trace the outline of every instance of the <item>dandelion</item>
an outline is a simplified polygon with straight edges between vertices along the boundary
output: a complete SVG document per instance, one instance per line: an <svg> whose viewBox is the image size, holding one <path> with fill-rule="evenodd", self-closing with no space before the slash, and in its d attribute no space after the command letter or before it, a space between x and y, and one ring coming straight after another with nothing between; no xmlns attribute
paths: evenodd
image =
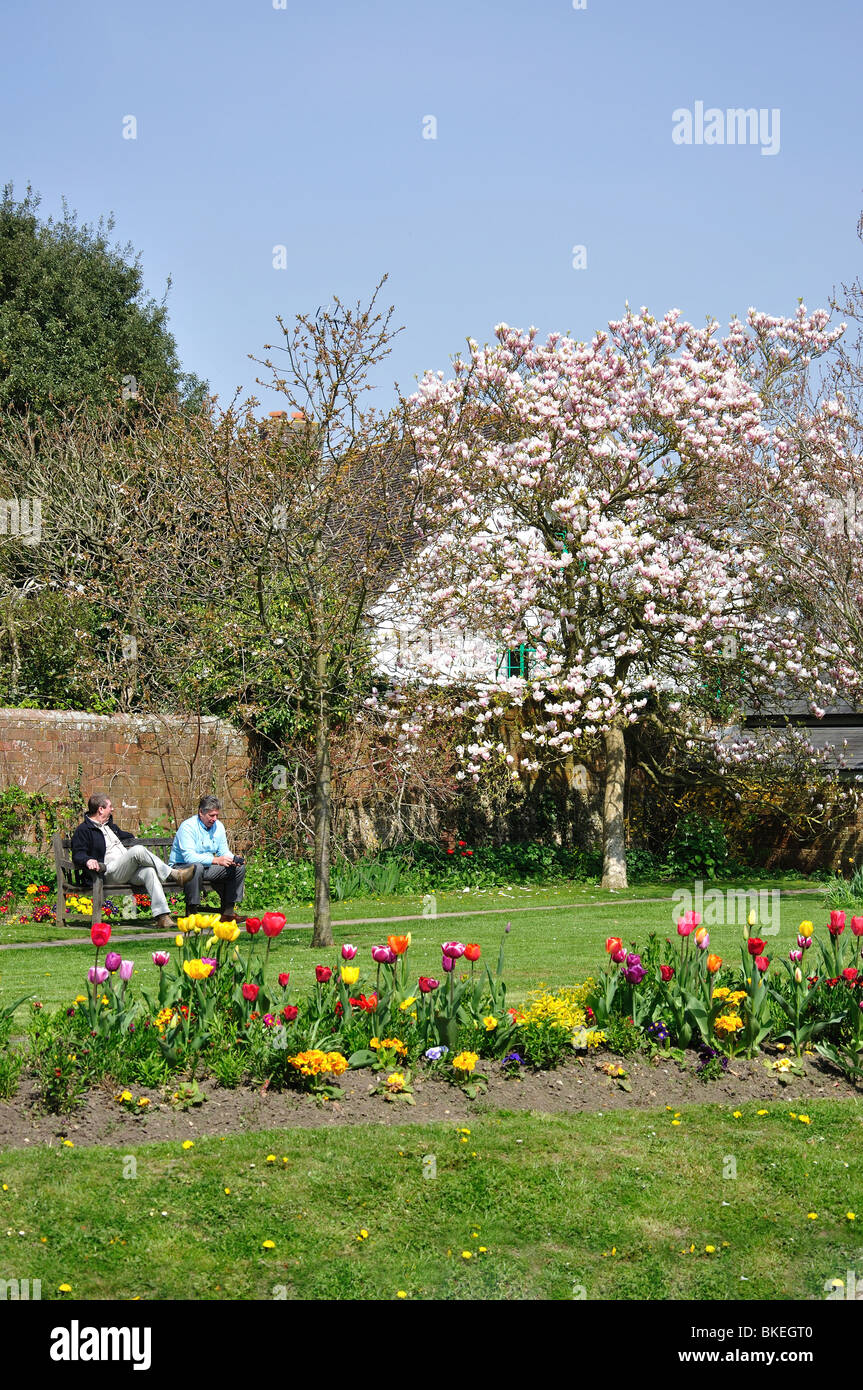
<svg viewBox="0 0 863 1390"><path fill-rule="evenodd" d="M277 1161L275 1154L268 1154L266 1157L266 1163L273 1163Z"/></svg>
<svg viewBox="0 0 863 1390"><path fill-rule="evenodd" d="M856 1220L856 1214L852 1211L847 1211L845 1214L847 1220L852 1221Z"/></svg>
<svg viewBox="0 0 863 1390"><path fill-rule="evenodd" d="M275 1242L269 1239L262 1241L262 1248L267 1249L275 1249Z"/></svg>
<svg viewBox="0 0 863 1390"><path fill-rule="evenodd" d="M407 1297L407 1293L403 1290L398 1290L396 1296L402 1299Z"/></svg>
<svg viewBox="0 0 863 1390"><path fill-rule="evenodd" d="M194 1141L188 1140L182 1141L182 1149L187 1150L194 1146Z"/></svg>
<svg viewBox="0 0 863 1390"><path fill-rule="evenodd" d="M815 1212L808 1212L807 1215L807 1219L815 1220L818 1219L818 1214Z"/></svg>
<svg viewBox="0 0 863 1390"><path fill-rule="evenodd" d="M63 1293L72 1293L72 1287L67 1282L58 1286L58 1292Z"/></svg>
<svg viewBox="0 0 863 1390"><path fill-rule="evenodd" d="M468 1260L472 1258L472 1251L462 1251L461 1254L463 1259Z"/></svg>
<svg viewBox="0 0 863 1390"><path fill-rule="evenodd" d="M763 1116L769 1113L767 1109L762 1109L755 1112L759 1116Z"/></svg>
<svg viewBox="0 0 863 1390"><path fill-rule="evenodd" d="M800 1121L806 1124L810 1124L812 1119L807 1115L802 1114L798 1116Z"/></svg>
<svg viewBox="0 0 863 1390"><path fill-rule="evenodd" d="M708 1244L705 1248L706 1253L711 1253L709 1254L715 1253L716 1247L712 1245Z"/></svg>
<svg viewBox="0 0 863 1390"><path fill-rule="evenodd" d="M742 1112L736 1109L732 1114L733 1118L738 1118L742 1117Z"/></svg>

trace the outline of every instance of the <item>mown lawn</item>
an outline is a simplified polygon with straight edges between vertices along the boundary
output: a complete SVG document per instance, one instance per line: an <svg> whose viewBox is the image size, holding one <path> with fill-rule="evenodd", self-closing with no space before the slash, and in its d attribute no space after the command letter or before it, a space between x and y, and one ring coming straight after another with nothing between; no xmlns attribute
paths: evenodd
<svg viewBox="0 0 863 1390"><path fill-rule="evenodd" d="M634 888L618 896L582 886L559 885L550 887L511 890L511 896L500 897L501 889L480 894L437 896L437 913L456 912L457 916L423 917L391 928L412 933L411 957L417 973L432 973L440 967L439 943L452 939L478 942L492 968L496 965L500 941L505 941L505 974L512 999L518 1000L541 981L554 987L579 981L602 966L605 938L612 933L643 944L650 931L676 940L677 906L668 900L673 890L669 885ZM68 1002L80 991L95 950L89 946L0 951L0 1006L31 992L51 1009ZM351 941L362 948L361 959L368 983L375 983L368 948L386 938L387 924L339 926L346 917L384 918L422 911L420 898L357 901L333 906L336 942ZM291 971L293 999L313 986L315 962L327 959L327 953L310 951L310 931L285 930L270 950L271 972ZM822 889L814 885L805 895L782 897L780 933L766 937L768 954L785 953L794 942L800 921L807 917L823 930L828 916L820 906ZM736 963L742 934L743 904L736 902L735 921L711 928L711 948ZM150 952L165 941L150 942L145 938L122 946L122 954L136 962L135 981L154 984L157 974ZM83 922L67 935L88 935L89 923ZM763 884L758 889L769 893L779 884Z"/></svg>
<svg viewBox="0 0 863 1390"><path fill-rule="evenodd" d="M394 1299L502 1299L789 1300L825 1297L825 1283L863 1265L863 1182L859 1162L863 1113L854 1101L812 1103L807 1123L791 1118L789 1104L748 1105L737 1119L726 1106L693 1106L673 1126L670 1111L566 1115L487 1114L461 1129L455 1125L381 1127L359 1126L199 1139L186 1151L177 1143L114 1149L45 1148L0 1155L0 1278L42 1279L42 1298L60 1298L59 1285L69 1283L72 1299Z"/></svg>

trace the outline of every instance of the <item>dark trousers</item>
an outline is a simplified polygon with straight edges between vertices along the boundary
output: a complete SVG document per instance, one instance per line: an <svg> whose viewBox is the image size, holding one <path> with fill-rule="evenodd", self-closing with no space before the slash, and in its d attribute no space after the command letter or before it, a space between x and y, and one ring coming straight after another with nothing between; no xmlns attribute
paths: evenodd
<svg viewBox="0 0 863 1390"><path fill-rule="evenodd" d="M184 892L187 915L200 911L201 896L203 891L211 887L217 892L220 902L220 910L224 912L231 911L242 901L244 894L245 865L234 865L230 866L214 865L205 866L200 864L195 866L195 873L184 886Z"/></svg>

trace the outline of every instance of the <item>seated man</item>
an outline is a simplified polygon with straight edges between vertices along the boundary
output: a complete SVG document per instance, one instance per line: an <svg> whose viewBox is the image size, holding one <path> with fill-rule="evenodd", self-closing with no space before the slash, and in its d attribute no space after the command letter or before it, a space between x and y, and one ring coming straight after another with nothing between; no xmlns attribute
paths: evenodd
<svg viewBox="0 0 863 1390"><path fill-rule="evenodd" d="M163 889L164 882L184 884L193 877L194 870L174 870L145 846L135 844L135 835L114 825L110 798L103 794L93 794L88 801L87 815L74 832L71 841L71 854L83 885L90 886L96 874L103 876L106 888L126 884L139 884L150 896L154 925L165 930L174 927Z"/></svg>
<svg viewBox="0 0 863 1390"><path fill-rule="evenodd" d="M222 803L214 796L206 796L200 799L197 815L190 817L181 824L175 836L169 859L170 866L192 866L194 875L186 887L187 913L200 912L200 896L204 888L212 886L218 894L222 913L233 912L243 897L245 866L230 853L225 828L218 818Z"/></svg>

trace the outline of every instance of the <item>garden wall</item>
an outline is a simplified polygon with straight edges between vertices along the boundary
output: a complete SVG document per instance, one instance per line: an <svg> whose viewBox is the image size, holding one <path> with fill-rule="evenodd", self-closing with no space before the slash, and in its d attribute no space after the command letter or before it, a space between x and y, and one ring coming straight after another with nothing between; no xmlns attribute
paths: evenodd
<svg viewBox="0 0 863 1390"><path fill-rule="evenodd" d="M249 761L246 739L223 720L213 717L100 715L71 711L0 709L0 790L16 785L28 792L66 799L83 806L91 793L104 790L114 802L116 824L133 829L162 819L170 829L195 811L200 795L214 793L222 799L224 820L229 827L239 823Z"/></svg>

